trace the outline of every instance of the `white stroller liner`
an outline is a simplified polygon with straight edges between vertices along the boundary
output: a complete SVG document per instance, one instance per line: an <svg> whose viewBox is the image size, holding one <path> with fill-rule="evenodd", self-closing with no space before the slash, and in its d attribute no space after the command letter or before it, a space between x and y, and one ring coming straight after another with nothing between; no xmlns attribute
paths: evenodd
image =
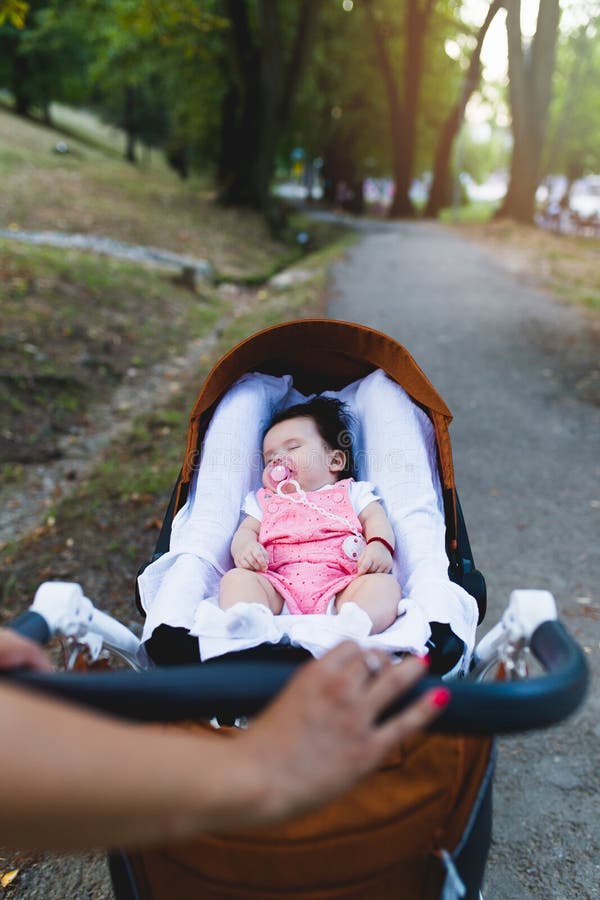
<svg viewBox="0 0 600 900"><path fill-rule="evenodd" d="M430 634L429 621L446 622L467 647L461 667L466 670L474 644L477 615L476 603L466 591L449 580L445 541L445 522L437 464L435 433L429 417L380 369L336 392L324 393L346 402L359 428L354 443L359 479L372 482L382 497L396 536L394 573L402 589L401 615L383 634L369 635L370 622L357 606L340 616L273 616L269 610L242 603L225 613L217 606L218 580L232 565L229 549L245 495L259 487L262 469L261 440L273 413L307 399L293 387L291 376L277 377L256 373L243 376L224 396L213 416L204 441L202 456L187 501L173 521L169 551L145 569L139 579L140 598L147 615L142 639L146 640L160 624L186 628L198 637L202 660L265 643L289 642L306 648L317 657L345 637L392 652L405 651L423 653Z"/></svg>

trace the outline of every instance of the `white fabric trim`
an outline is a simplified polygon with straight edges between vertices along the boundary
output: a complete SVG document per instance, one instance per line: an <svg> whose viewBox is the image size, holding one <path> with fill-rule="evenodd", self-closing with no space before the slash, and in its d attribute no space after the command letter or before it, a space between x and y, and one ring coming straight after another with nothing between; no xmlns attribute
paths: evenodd
<svg viewBox="0 0 600 900"><path fill-rule="evenodd" d="M259 604L239 602L226 611L221 610L212 598L198 604L191 632L198 637L202 661L233 651L245 650L263 643L277 644L282 642L305 648L318 658L342 640L352 639L366 649L377 648L393 653L400 651L422 654L430 632L429 626L418 606L411 599L399 603L399 619L382 634L370 635L371 621L365 612L354 603L344 603L339 614L316 615L292 615L284 613L276 616L267 608Z"/></svg>
<svg viewBox="0 0 600 900"><path fill-rule="evenodd" d="M371 502L378 501L382 502L382 498L377 496L374 492L374 487L370 482L360 481L351 481L349 485L349 498L357 517ZM250 492L246 497L242 505L242 512L262 522L262 511L258 502L255 492ZM336 485L324 485L316 491L317 492L326 490Z"/></svg>

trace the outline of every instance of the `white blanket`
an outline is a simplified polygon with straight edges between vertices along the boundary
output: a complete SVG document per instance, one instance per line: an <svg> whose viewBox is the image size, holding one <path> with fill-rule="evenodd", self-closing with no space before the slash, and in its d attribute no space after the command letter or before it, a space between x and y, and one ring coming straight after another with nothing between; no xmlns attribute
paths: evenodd
<svg viewBox="0 0 600 900"><path fill-rule="evenodd" d="M226 613L217 607L219 577L232 565L229 549L231 538L239 522L242 501L248 491L259 489L262 469L261 437L274 412L306 399L294 389L289 375L281 378L254 373L242 377L221 400L205 436L203 454L186 503L174 519L169 552L150 565L139 578L140 597L147 615L143 637L146 641L160 623L184 627L197 636L202 659L267 642L285 641L305 647L317 656L346 636L368 646L394 651L423 652L430 633L429 621L446 622L467 647L463 665L467 666L474 643L477 614L475 600L448 579L443 506L437 466L435 436L429 417L412 402L405 391L379 370L339 391L325 393L345 401L359 424L354 439L359 478L373 482L382 496L396 536L394 571L402 590L401 615L385 633L368 636L368 618L353 603L345 615L274 616L267 610L241 602Z"/></svg>

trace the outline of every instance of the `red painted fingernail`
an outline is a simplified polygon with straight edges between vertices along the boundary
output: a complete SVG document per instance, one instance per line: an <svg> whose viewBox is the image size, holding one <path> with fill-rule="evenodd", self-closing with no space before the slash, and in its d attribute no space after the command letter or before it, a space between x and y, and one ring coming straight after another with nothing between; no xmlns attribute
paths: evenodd
<svg viewBox="0 0 600 900"><path fill-rule="evenodd" d="M435 689L431 696L431 700L430 701L433 706L440 708L447 706L451 698L451 693L449 689L445 687L442 687Z"/></svg>

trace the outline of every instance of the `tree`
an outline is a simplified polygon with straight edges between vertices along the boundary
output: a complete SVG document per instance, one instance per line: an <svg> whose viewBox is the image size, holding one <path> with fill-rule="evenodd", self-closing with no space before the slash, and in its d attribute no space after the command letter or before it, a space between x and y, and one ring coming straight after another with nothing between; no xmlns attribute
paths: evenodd
<svg viewBox="0 0 600 900"><path fill-rule="evenodd" d="M531 223L535 212L535 196L541 173L541 163L552 91L552 82L555 65L555 55L560 14L559 0L540 0L535 34L529 45L524 45L520 25L520 0L505 0L507 15L506 23L508 43L509 95L512 118L513 147L507 193L498 215L513 218L518 222Z"/></svg>
<svg viewBox="0 0 600 900"><path fill-rule="evenodd" d="M16 28L24 28L29 5L25 0L0 0L0 27L7 21Z"/></svg>
<svg viewBox="0 0 600 900"><path fill-rule="evenodd" d="M450 0L404 0L403 4L393 2L376 4L371 0L362 0L376 52L375 57L384 85L388 104L391 140L391 166L395 184L395 191L390 216L413 216L415 211L409 192L421 159L428 156L428 169L431 147L449 104L449 92L453 91L459 70L457 64L447 56L443 49L447 38L455 35L462 27L456 16L458 5Z"/></svg>
<svg viewBox="0 0 600 900"><path fill-rule="evenodd" d="M597 10L595 16L569 33L565 34L559 44L554 99L551 109L547 151L545 155L544 170L547 174L563 173L568 178L563 200L567 205L572 182L586 174L600 171L600 118L597 111L600 107L600 15Z"/></svg>
<svg viewBox="0 0 600 900"><path fill-rule="evenodd" d="M200 8L194 0L76 0L67 19L79 18L80 39L87 44L91 58L87 69L88 91L87 103L107 121L124 130L126 136L125 157L131 162L136 162L138 144L163 147L168 160L182 176L188 175L195 149L204 141L210 146L207 132L215 133L214 111L218 103L220 85L215 79L218 55L222 50L221 34L227 23L216 14L210 2Z"/></svg>
<svg viewBox="0 0 600 900"><path fill-rule="evenodd" d="M389 119L384 96L373 85L373 72L376 67L375 51L372 42L364 38L364 20L359 10L344 12L338 5L327 4L320 13L318 30L310 62L300 88L292 117L280 147L289 155L293 148L304 147L309 161L320 157L325 199L331 203L343 202L344 207L356 213L363 211L363 182L369 176L388 176L390 167Z"/></svg>
<svg viewBox="0 0 600 900"><path fill-rule="evenodd" d="M15 113L22 116L30 116L34 110L41 110L45 117L49 118L48 110L52 91L60 95L62 88L62 80L72 58L68 53L64 58L54 54L52 48L37 41L36 35L50 9L51 0L30 0L27 4L12 3L5 7L0 26L0 84L12 93Z"/></svg>
<svg viewBox="0 0 600 900"><path fill-rule="evenodd" d="M390 213L394 217L413 216L415 212L409 193L413 176L416 150L417 120L424 65L424 53L426 36L436 0L405 0L404 33L403 75L400 89L386 34L386 26L373 7L372 0L365 0L364 4L377 52L377 57L388 100L391 126L392 156L392 166L395 185L395 191Z"/></svg>
<svg viewBox="0 0 600 900"><path fill-rule="evenodd" d="M289 121L293 102L312 47L321 0L304 0L302 4L290 3L281 4L280 0L223 0L223 12L229 23L227 34L227 60L232 76L223 100L221 122L221 149L217 174L220 200L224 203L247 206L269 212L271 207L269 189L274 170L278 143Z"/></svg>
<svg viewBox="0 0 600 900"><path fill-rule="evenodd" d="M481 50L490 25L498 12L504 5L504 0L493 0L489 7L484 21L477 34L475 46L472 52L460 95L447 117L440 131L435 156L432 182L424 215L428 217L436 217L441 209L450 203L450 163L453 145L461 127L468 102L479 83L481 75Z"/></svg>

